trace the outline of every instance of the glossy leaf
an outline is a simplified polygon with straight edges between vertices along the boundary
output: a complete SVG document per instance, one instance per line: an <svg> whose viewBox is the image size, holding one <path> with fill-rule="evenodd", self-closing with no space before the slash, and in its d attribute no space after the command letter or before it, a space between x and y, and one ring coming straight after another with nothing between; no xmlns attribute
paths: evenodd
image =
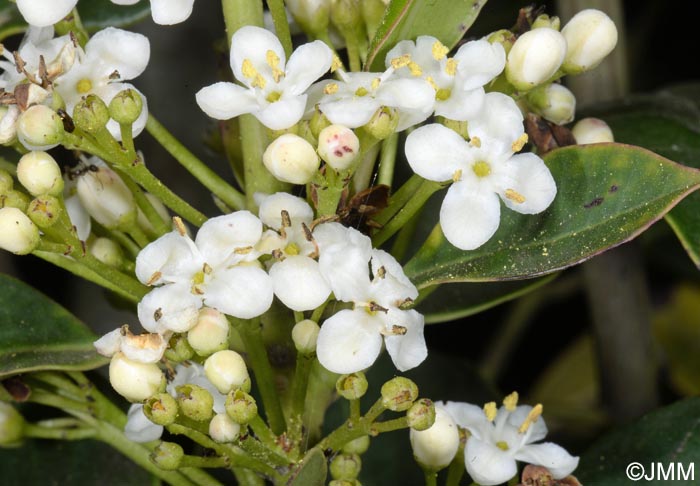
<svg viewBox="0 0 700 486"><path fill-rule="evenodd" d="M6 275L0 275L0 364L0 377L36 370L81 370L92 369L105 364L106 360L97 354L92 344L97 338L89 328L62 307L26 284Z"/></svg>
<svg viewBox="0 0 700 486"><path fill-rule="evenodd" d="M700 454L700 398L692 398L674 404L649 414L635 423L621 428L600 439L581 457L580 464L574 474L582 484L591 485L620 486L632 484L626 473L639 474L641 469L627 469L631 462L638 462L654 480L641 479L640 484L658 486L676 484L683 485L698 484L693 480L683 480L683 472L688 473ZM661 464L665 471L670 464L674 469L674 480L669 482L670 476L663 480L657 473L659 469L651 470L657 464ZM677 467L678 463L684 467L682 473Z"/></svg>
<svg viewBox="0 0 700 486"><path fill-rule="evenodd" d="M286 484L289 486L324 486L327 475L327 466L326 459L322 451L318 448L314 448L307 453L302 462Z"/></svg>
<svg viewBox="0 0 700 486"><path fill-rule="evenodd" d="M133 24L149 16L150 12L150 2L146 0L142 0L134 5L118 5L111 2L111 0L92 0L79 2L78 9L83 25L88 31L93 32L110 26L115 27L121 27Z"/></svg>
<svg viewBox="0 0 700 486"><path fill-rule="evenodd" d="M645 230L700 184L700 171L682 166L641 148L619 144L601 144L589 146L572 146L550 152L544 159L557 183L558 194L551 206L540 215L523 215L507 209L502 210L499 229L487 243L474 251L462 251L450 245L439 230L434 232L421 249L405 266L405 272L419 288L443 282L479 281L519 279L546 274L581 262L633 238Z"/></svg>
<svg viewBox="0 0 700 486"><path fill-rule="evenodd" d="M453 48L463 36L475 20L487 0L392 0L389 5L373 39L370 45L366 65L366 71L383 71L386 54L399 41L408 39L413 40L420 35L430 35L436 37L449 48Z"/></svg>

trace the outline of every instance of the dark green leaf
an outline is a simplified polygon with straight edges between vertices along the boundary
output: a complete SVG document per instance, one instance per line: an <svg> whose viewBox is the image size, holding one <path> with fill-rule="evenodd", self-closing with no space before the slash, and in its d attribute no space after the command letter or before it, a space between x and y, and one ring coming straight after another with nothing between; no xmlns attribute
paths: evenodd
<svg viewBox="0 0 700 486"><path fill-rule="evenodd" d="M439 39L442 43L451 48L455 46L475 20L487 0L392 0L387 9L380 25L370 45L366 65L368 71L383 71L386 54L399 41L408 39L413 40L420 35L430 35Z"/></svg>
<svg viewBox="0 0 700 486"><path fill-rule="evenodd" d="M506 209L502 210L500 228L488 243L473 251L462 251L451 245L439 231L434 232L421 249L405 266L406 275L420 288L444 282L479 281L519 279L546 274L581 262L617 245L636 237L700 184L700 171L682 166L641 148L619 144L601 144L589 146L572 146L550 152L544 159L557 183L558 194L551 206L540 215L523 215Z"/></svg>
<svg viewBox="0 0 700 486"><path fill-rule="evenodd" d="M324 486L327 475L327 466L326 459L322 451L318 448L314 448L307 453L302 462L292 474L286 486Z"/></svg>
<svg viewBox="0 0 700 486"><path fill-rule="evenodd" d="M78 9L83 25L88 31L93 32L110 26L115 27L120 27L132 24L144 19L150 14L150 2L142 0L134 5L118 5L111 2L111 0L91 0L79 2Z"/></svg>
<svg viewBox="0 0 700 486"><path fill-rule="evenodd" d="M632 484L626 473L628 465L633 462L639 463L646 471L647 475L653 475L654 479L650 481L643 479L639 483L656 486L697 484L695 480L684 480L684 473L689 473L700 455L700 398L691 398L653 412L635 423L615 431L601 439L590 448L581 458L580 465L574 473L582 484L589 485L622 486ZM670 465L674 472L673 480L659 478L657 464L661 464L665 472ZM632 472L640 473L641 469L633 469ZM677 466L682 465L682 472Z"/></svg>
<svg viewBox="0 0 700 486"><path fill-rule="evenodd" d="M5 275L0 275L0 364L0 377L36 370L50 369L59 370L83 370L95 368L104 364L106 360L97 354L92 344L96 338L90 329L66 310L42 294L22 282Z"/></svg>

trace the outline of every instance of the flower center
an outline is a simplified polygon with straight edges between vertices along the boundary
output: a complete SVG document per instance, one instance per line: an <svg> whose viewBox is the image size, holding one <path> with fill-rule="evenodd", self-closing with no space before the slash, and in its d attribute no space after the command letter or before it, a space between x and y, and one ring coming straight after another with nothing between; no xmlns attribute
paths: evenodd
<svg viewBox="0 0 700 486"><path fill-rule="evenodd" d="M480 161L475 163L472 167L473 172L478 176L476 177L482 178L488 176L491 172L491 168L489 163L482 161Z"/></svg>
<svg viewBox="0 0 700 486"><path fill-rule="evenodd" d="M274 92L270 92L267 96L266 99L269 103L273 103L278 101L281 97L281 93L276 91L272 91Z"/></svg>
<svg viewBox="0 0 700 486"><path fill-rule="evenodd" d="M500 449L504 451L508 451L509 449L507 442L503 441L497 441L495 445Z"/></svg>
<svg viewBox="0 0 700 486"><path fill-rule="evenodd" d="M367 89L363 87L359 87L355 92L355 96L362 97L367 95L368 94L368 90Z"/></svg>
<svg viewBox="0 0 700 486"><path fill-rule="evenodd" d="M445 101L449 99L451 95L451 90L449 89L438 89L435 95L436 100L443 101Z"/></svg>
<svg viewBox="0 0 700 486"><path fill-rule="evenodd" d="M89 93L92 89L92 83L89 79L85 78L82 78L76 85L76 89L79 94L85 94Z"/></svg>
<svg viewBox="0 0 700 486"><path fill-rule="evenodd" d="M300 253L300 249L298 245L296 243L292 242L293 243L289 243L284 249L284 251L287 255L294 256L292 255L297 255Z"/></svg>

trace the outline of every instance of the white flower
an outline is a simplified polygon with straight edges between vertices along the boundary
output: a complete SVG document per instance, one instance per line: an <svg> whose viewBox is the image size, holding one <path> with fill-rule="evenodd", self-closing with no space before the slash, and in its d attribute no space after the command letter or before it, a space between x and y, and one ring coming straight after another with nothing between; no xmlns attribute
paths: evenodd
<svg viewBox="0 0 700 486"><path fill-rule="evenodd" d="M447 240L460 249L469 250L477 248L489 240L498 228L500 220L499 195L507 207L523 214L535 214L545 210L552 202L556 194L556 186L549 170L538 155L527 153L514 155L526 141L522 126L522 115L512 99L499 93L489 93L481 117L469 122L471 142L467 142L455 132L441 125L435 124L418 128L407 137L405 151L409 164L417 174L429 180L441 182L453 180L442 204L440 215L440 223Z"/></svg>
<svg viewBox="0 0 700 486"><path fill-rule="evenodd" d="M150 332L164 332L168 330L183 332L189 330L197 321L199 309L204 305L239 318L252 318L260 315L270 307L273 295L271 279L256 261L260 253L254 249L262 234L262 224L255 216L245 210L210 219L201 226L194 242L187 234L183 225L176 231L166 234L144 248L139 254L136 261L136 275L141 282L150 285L160 285L144 297L138 305L138 315L143 327Z"/></svg>
<svg viewBox="0 0 700 486"><path fill-rule="evenodd" d="M106 334L93 343L98 353L106 357L111 357L121 351L129 360L145 363L157 363L162 357L168 345L168 339L161 334L153 333L148 333L137 335L132 334L129 330L128 326L123 326Z"/></svg>
<svg viewBox="0 0 700 486"><path fill-rule="evenodd" d="M547 428L541 416L542 407L516 406L517 400L510 400L515 394L505 399L504 404L497 412L495 402L486 405L483 409L471 404L452 402L446 402L445 408L459 426L468 429L471 434L465 446L465 466L473 481L484 486L501 484L508 481L517 474L516 460L546 467L557 480L570 475L578 464L579 458L571 455L561 447L551 442L533 444L546 436Z"/></svg>
<svg viewBox="0 0 700 486"><path fill-rule="evenodd" d="M434 88L434 114L450 119L463 121L475 115L482 106L485 93L483 87L502 71L505 65L505 52L501 44L492 44L485 40L470 41L462 45L452 59L447 57L448 48L433 36L419 36L415 41L405 40L398 43L386 56L386 68L394 67L398 76L425 80Z"/></svg>
<svg viewBox="0 0 700 486"><path fill-rule="evenodd" d="M194 0L151 0L151 10L153 21L158 24L163 25L170 25L179 23L184 21L191 15L193 8ZM139 0L110 0L114 3L120 5L132 5L138 3Z"/></svg>
<svg viewBox="0 0 700 486"><path fill-rule="evenodd" d="M316 41L302 45L294 51L287 62L283 48L276 36L265 29L252 26L245 26L238 30L232 37L230 57L230 65L236 79L245 85L244 87L228 82L219 82L201 89L196 96L197 103L206 114L220 120L230 119L245 113L250 113L270 129L277 130L289 128L300 120L304 112L307 96L304 91L330 68L332 60L332 50L321 41Z"/></svg>
<svg viewBox="0 0 700 486"><path fill-rule="evenodd" d="M369 238L354 229L344 227L337 223L327 223L316 228L314 235L321 249L319 262L321 270L328 280L337 299L355 304L353 309L342 310L323 322L317 341L317 357L324 367L335 373L351 373L367 368L376 360L384 343L396 367L402 371L413 368L422 362L428 354L423 334L424 321L422 315L413 310L405 311L399 307L417 297L418 291L404 274L401 266L392 256L381 250L372 250Z"/></svg>
<svg viewBox="0 0 700 486"><path fill-rule="evenodd" d="M17 0L17 7L27 23L33 26L44 27L52 25L67 16L75 6L79 0Z"/></svg>
<svg viewBox="0 0 700 486"><path fill-rule="evenodd" d="M153 441L160 438L164 429L162 425L157 425L150 421L143 412L143 404L135 404L131 405L127 413L127 422L124 429L124 433L127 438L133 442L142 443Z"/></svg>

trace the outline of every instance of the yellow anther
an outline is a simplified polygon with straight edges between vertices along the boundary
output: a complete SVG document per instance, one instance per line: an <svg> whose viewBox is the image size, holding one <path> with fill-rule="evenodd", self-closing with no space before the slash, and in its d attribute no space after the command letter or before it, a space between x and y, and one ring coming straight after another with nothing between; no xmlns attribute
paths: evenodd
<svg viewBox="0 0 700 486"><path fill-rule="evenodd" d="M418 64L412 61L408 63L408 67L412 75L417 77L422 75L423 74L422 70Z"/></svg>
<svg viewBox="0 0 700 486"><path fill-rule="evenodd" d="M471 137L469 142L471 146L478 148L482 147L481 146L481 141L479 137L475 136Z"/></svg>
<svg viewBox="0 0 700 486"><path fill-rule="evenodd" d="M264 77L262 76L263 75L257 74L251 84L251 87L257 87L261 89L264 89L266 85L266 81Z"/></svg>
<svg viewBox="0 0 700 486"><path fill-rule="evenodd" d="M522 195L513 189L508 188L510 189L506 189L505 193L505 197L510 200L518 204L521 204L525 202L526 198Z"/></svg>
<svg viewBox="0 0 700 486"><path fill-rule="evenodd" d="M372 90L377 90L381 83L381 79L379 78L374 78L371 83L371 86Z"/></svg>
<svg viewBox="0 0 700 486"><path fill-rule="evenodd" d="M399 68L408 66L411 61L412 63L411 59L410 54L404 54L400 56L395 58L390 61L391 66L395 69L399 69Z"/></svg>
<svg viewBox="0 0 700 486"><path fill-rule="evenodd" d="M391 335L405 335L407 332L407 328L403 326L397 325L392 325L390 332Z"/></svg>
<svg viewBox="0 0 700 486"><path fill-rule="evenodd" d="M284 77L284 73L280 68L279 70L280 59L274 51L268 50L266 53L266 62L270 67L272 71L273 78L275 82L279 82L282 77Z"/></svg>
<svg viewBox="0 0 700 486"><path fill-rule="evenodd" d="M537 421L542 414L543 410L542 404L537 404L529 413L517 431L521 434L524 434L528 430L532 424Z"/></svg>
<svg viewBox="0 0 700 486"><path fill-rule="evenodd" d="M511 412L515 410L516 409L519 397L518 393L515 391L505 397L503 401L503 405L505 406L507 411Z"/></svg>
<svg viewBox="0 0 700 486"><path fill-rule="evenodd" d="M362 97L367 95L369 91L365 88L364 87L360 87L354 92L355 96Z"/></svg>
<svg viewBox="0 0 700 486"><path fill-rule="evenodd" d="M147 286L151 286L152 285L156 282L162 277L162 273L158 271L156 271L148 280L146 283Z"/></svg>
<svg viewBox="0 0 700 486"><path fill-rule="evenodd" d="M249 254L254 249L251 245L246 247L239 247L234 249L234 254L241 255Z"/></svg>
<svg viewBox="0 0 700 486"><path fill-rule="evenodd" d="M244 59L242 64L242 68L241 70L244 77L248 79L254 79L258 74L257 70L254 67L252 63L249 59Z"/></svg>
<svg viewBox="0 0 700 486"><path fill-rule="evenodd" d="M338 84L332 82L327 84L324 88L324 94L328 95L333 94L337 92L339 88Z"/></svg>
<svg viewBox="0 0 700 486"><path fill-rule="evenodd" d="M448 75L452 76L456 75L457 71L458 62L455 58L452 58L448 59L445 67L445 71Z"/></svg>
<svg viewBox="0 0 700 486"><path fill-rule="evenodd" d="M436 41L432 47L432 54L435 60L441 60L446 56L449 51L449 49L439 41Z"/></svg>
<svg viewBox="0 0 700 486"><path fill-rule="evenodd" d="M213 272L213 268L207 263L206 262L203 264L202 273L205 275L209 275Z"/></svg>
<svg viewBox="0 0 700 486"><path fill-rule="evenodd" d="M489 162L479 161L472 166L473 171L478 177L482 178L488 176L491 172L491 168Z"/></svg>
<svg viewBox="0 0 700 486"><path fill-rule="evenodd" d="M485 404L483 408L485 414L487 419L492 423L495 419L497 414L497 410L496 403L492 401Z"/></svg>
<svg viewBox="0 0 700 486"><path fill-rule="evenodd" d="M339 69L343 68L343 64L340 58L335 54L334 53L330 70L331 74L332 73Z"/></svg>
<svg viewBox="0 0 700 486"><path fill-rule="evenodd" d="M187 233L186 228L181 218L177 216L176 216L174 217L173 218L173 223L175 226L178 232L181 236L186 236Z"/></svg>
<svg viewBox="0 0 700 486"><path fill-rule="evenodd" d="M92 83L90 79L84 78L80 80L79 80L77 84L76 85L76 91L80 94L85 94L89 93L92 89Z"/></svg>
<svg viewBox="0 0 700 486"><path fill-rule="evenodd" d="M455 171L452 178L453 182L457 182L461 180L462 176L462 171L463 170L459 169Z"/></svg>
<svg viewBox="0 0 700 486"><path fill-rule="evenodd" d="M511 147L513 152L519 152L524 146L528 141L528 135L526 134L522 134L512 145Z"/></svg>
<svg viewBox="0 0 700 486"><path fill-rule="evenodd" d="M500 449L504 451L508 451L509 450L509 446L507 442L505 441L497 441L495 445Z"/></svg>
<svg viewBox="0 0 700 486"><path fill-rule="evenodd" d="M440 89L439 88L431 76L427 76L425 79L431 86L436 92Z"/></svg>

